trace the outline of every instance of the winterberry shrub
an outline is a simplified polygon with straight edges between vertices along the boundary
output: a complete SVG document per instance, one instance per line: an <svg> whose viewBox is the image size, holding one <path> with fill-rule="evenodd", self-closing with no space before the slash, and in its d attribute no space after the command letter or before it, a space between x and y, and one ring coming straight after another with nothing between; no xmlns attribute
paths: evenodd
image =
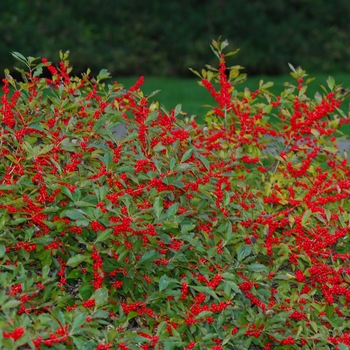
<svg viewBox="0 0 350 350"><path fill-rule="evenodd" d="M72 76L67 54L60 53L61 63L56 67L45 59L26 58L17 52L13 55L27 67L19 69L24 79L18 83L6 71L2 89L0 143L0 347L6 349L231 349L346 349L350 344L350 275L349 258L350 170L347 156L337 150L337 129L350 120L339 108L343 99L342 89L330 78L322 92L313 97L306 94L310 80L301 68L290 67L296 84L288 84L278 97L269 92L270 83L261 82L256 91L240 90L236 85L245 79L241 66L226 67L226 41L212 41L212 48L219 61L218 68L208 66L197 75L214 100L202 126L185 118L180 105L168 112L142 93L143 76L127 91L118 83L107 85L102 81L110 76L104 69L93 79L88 72L80 77ZM127 135L121 139L112 131L122 123L126 125Z"/></svg>

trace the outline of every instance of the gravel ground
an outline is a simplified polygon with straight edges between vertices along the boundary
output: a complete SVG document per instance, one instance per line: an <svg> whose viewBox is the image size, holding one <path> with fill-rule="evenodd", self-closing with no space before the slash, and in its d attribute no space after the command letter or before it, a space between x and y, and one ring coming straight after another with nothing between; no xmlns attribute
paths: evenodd
<svg viewBox="0 0 350 350"><path fill-rule="evenodd" d="M350 140L340 140L339 142L338 140L338 144L339 150L343 153L345 150L347 153L347 157L350 161Z"/></svg>

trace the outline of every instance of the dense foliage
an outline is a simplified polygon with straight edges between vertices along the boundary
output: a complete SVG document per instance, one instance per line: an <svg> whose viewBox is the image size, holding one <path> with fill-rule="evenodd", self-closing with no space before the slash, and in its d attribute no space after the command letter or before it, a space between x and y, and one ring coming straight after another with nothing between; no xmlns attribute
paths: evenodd
<svg viewBox="0 0 350 350"><path fill-rule="evenodd" d="M206 116L207 126L199 125L181 112L181 105L168 112L142 93L143 76L127 91L117 83L106 87L102 81L110 76L104 69L95 79L88 72L80 77L71 76L67 54L60 54L61 62L56 68L46 59L26 58L18 53L12 54L28 68L21 71L24 81L16 82L6 70L1 105L0 156L0 348L8 349L194 349L335 349L345 350L350 344L350 278L349 257L350 170L348 160L337 149L337 128L350 120L339 108L345 92L329 77L327 89L313 97L307 95L306 73L300 68L291 67L296 83L275 96L267 91L271 84L262 81L255 91L240 91L235 85L244 80L240 66L226 67L224 49L228 42L213 41L212 48L219 61L218 69L211 67L198 73L201 83L216 101ZM118 140L112 131L122 123L126 124L127 136ZM50 73L50 78L41 78L43 72Z"/></svg>
<svg viewBox="0 0 350 350"><path fill-rule="evenodd" d="M350 23L346 14L350 13L350 2L346 0L337 0L336 3L325 0L295 0L273 1L251 0L213 0L209 1L183 0L165 2L161 0L143 1L117 0L77 0L73 1L37 0L1 0L0 5L0 30L2 34L0 45L1 62L0 70L14 65L9 51L19 51L25 55L48 56L59 50L72 49L71 62L77 71L84 71L90 67L96 75L100 68L104 67L114 75L170 75L179 76L189 75L187 67L203 66L211 61L212 57L207 49L207 39L224 35L234 47L241 48L244 54L241 58L249 74L273 74L288 73L286 62L298 64L313 72L329 72L333 71L350 72Z"/></svg>

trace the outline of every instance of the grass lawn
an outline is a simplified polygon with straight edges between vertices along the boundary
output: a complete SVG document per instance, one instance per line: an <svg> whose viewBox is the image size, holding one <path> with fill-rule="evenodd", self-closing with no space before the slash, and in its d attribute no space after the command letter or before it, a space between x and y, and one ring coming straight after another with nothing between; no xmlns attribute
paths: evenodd
<svg viewBox="0 0 350 350"><path fill-rule="evenodd" d="M189 115L194 115L203 116L208 109L201 105L212 104L213 100L205 88L198 85L198 78L195 77L186 79L162 77L145 77L145 82L142 88L145 94L149 94L157 90L162 90L151 99L159 101L169 111L178 104L182 103L182 110L188 112ZM247 81L235 87L241 91L247 86L252 92L259 87L259 82L262 78L265 82L272 81L276 84L270 90L276 95L284 89L283 83L288 82L295 83L294 79L289 75L282 76L256 76L248 77ZM314 81L309 84L308 93L312 97L318 90L321 94L323 91L319 85L327 86L326 81L329 75L323 74L309 74L309 77L317 77ZM346 88L350 86L350 74L337 73L332 75L337 84L341 84ZM123 83L127 89L137 81L138 77L125 77L118 79L118 82ZM349 108L350 98L343 103L342 109L347 115ZM345 125L341 130L345 133L350 136L350 125Z"/></svg>

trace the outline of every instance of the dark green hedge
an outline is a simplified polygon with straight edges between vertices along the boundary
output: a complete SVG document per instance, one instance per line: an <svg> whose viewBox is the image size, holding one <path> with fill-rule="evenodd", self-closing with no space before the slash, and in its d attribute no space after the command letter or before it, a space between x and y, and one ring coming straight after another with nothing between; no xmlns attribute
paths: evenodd
<svg viewBox="0 0 350 350"><path fill-rule="evenodd" d="M178 0L174 1L154 0L150 1L116 0L31 0L1 0L0 5L0 30L2 37L0 44L0 69L13 66L13 60L9 52L18 51L26 55L46 56L50 59L56 58L59 49L71 51L71 60L77 72L84 70L89 67L95 71L105 67L115 75L189 75L188 67L198 68L213 60L208 46L211 40L221 35L229 40L232 49L241 48L241 53L234 59L245 65L249 74L269 73L276 74L287 72L289 62L315 72L350 71L350 0L286 0L282 1L236 0Z"/></svg>

